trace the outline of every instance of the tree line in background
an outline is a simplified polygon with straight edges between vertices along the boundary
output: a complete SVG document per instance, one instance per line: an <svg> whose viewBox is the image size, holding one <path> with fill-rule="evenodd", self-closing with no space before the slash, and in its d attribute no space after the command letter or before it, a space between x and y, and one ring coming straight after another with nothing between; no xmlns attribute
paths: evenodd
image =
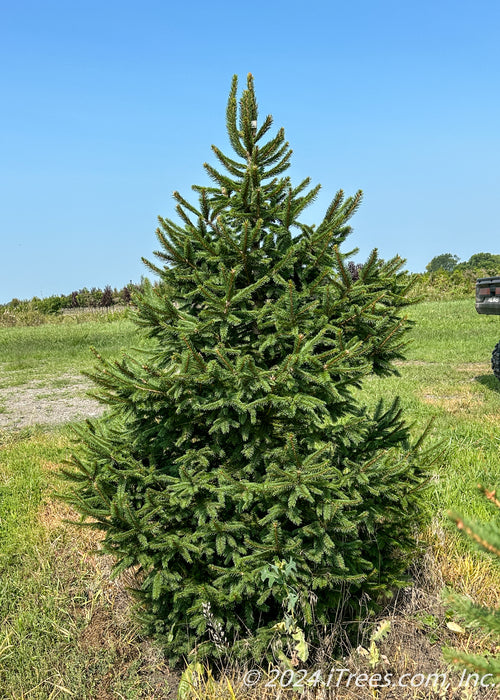
<svg viewBox="0 0 500 700"><path fill-rule="evenodd" d="M142 290L145 282L143 277L139 284L130 283L119 290L108 285L102 289L94 287L90 289L85 287L66 295L53 295L44 298L34 297L29 300L21 300L14 298L6 304L0 306L0 311L20 312L25 311L35 311L45 314L56 314L64 309L109 308L115 306L128 306L131 302L133 292Z"/></svg>
<svg viewBox="0 0 500 700"><path fill-rule="evenodd" d="M413 273L412 277L416 278L413 294L426 300L461 298L467 297L474 293L476 278L500 274L500 255L489 253L475 253L467 262L460 262L459 256L448 253L444 253L433 258L427 265L425 273ZM21 300L14 298L9 302L0 306L0 312L15 312L34 311L44 314L56 314L65 309L104 308L130 305L133 290L142 291L148 278L143 277L139 283L130 283L119 289L107 285L102 289L94 287L90 289L84 288L66 295L53 295L44 298L34 297L29 300ZM357 281L362 264L349 261L347 269L353 280ZM158 286L157 282L152 286Z"/></svg>
<svg viewBox="0 0 500 700"><path fill-rule="evenodd" d="M434 257L426 266L426 271L431 273L440 271L451 272L462 270L477 272L485 272L489 275L495 275L500 274L500 255L488 253L477 253L472 255L467 262L461 262L459 257L450 253L445 253Z"/></svg>
<svg viewBox="0 0 500 700"><path fill-rule="evenodd" d="M426 272L413 274L416 278L413 294L426 301L458 299L472 297L475 293L475 283L478 278L491 276L500 275L500 255L481 252L471 256L468 261L461 262L459 257L450 253L445 253L434 257L426 266Z"/></svg>

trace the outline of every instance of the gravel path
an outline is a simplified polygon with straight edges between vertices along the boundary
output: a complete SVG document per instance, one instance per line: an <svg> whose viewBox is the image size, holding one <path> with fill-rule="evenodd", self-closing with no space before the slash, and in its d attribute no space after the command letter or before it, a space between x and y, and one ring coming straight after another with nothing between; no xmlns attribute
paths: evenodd
<svg viewBox="0 0 500 700"><path fill-rule="evenodd" d="M72 375L62 375L53 378L34 380L20 386L0 388L0 429L15 429L37 424L52 425L59 424L88 417L95 417L102 414L104 407L95 400L85 395L87 391L91 388L91 384L81 377Z"/></svg>

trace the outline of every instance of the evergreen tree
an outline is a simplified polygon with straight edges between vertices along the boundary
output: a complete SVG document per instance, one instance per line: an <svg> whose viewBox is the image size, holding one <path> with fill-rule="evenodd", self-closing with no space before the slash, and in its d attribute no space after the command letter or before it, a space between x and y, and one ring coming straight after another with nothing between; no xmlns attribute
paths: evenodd
<svg viewBox="0 0 500 700"><path fill-rule="evenodd" d="M363 598L364 610L401 581L414 547L413 531L420 512L422 487L427 471L418 442L412 445L398 400L369 409L360 403L362 381L366 376L395 374L394 360L402 358L409 321L401 316L410 284L399 257L383 263L374 250L354 281L340 247L352 229L348 223L361 202L361 191L348 198L339 190L318 227L303 223L299 216L315 198L320 186L309 189L309 178L296 186L284 175L292 155L282 129L265 142L273 121L269 115L260 125L251 74L238 106L236 76L233 80L227 108L227 130L234 153L231 158L212 146L225 172L204 164L214 186L193 186L200 199L195 206L175 192L180 223L160 217L158 265L144 261L161 279L156 287L145 281L141 292L134 293L136 325L151 345L114 363L98 356L101 368L91 375L98 386L95 393L109 408L104 418L89 421L79 434L82 443L65 475L75 483L69 501L105 535L103 550L117 557L116 573L135 566L143 573L138 596L147 630L159 636L172 659L193 651L211 653L206 610L210 610L210 625L221 625L232 649L260 654L282 616L282 594L263 581L262 573L279 561L293 561L304 630L311 633L314 619L325 624L338 617L339 605L351 616Z"/></svg>
<svg viewBox="0 0 500 700"><path fill-rule="evenodd" d="M106 285L102 293L100 301L100 306L105 307L109 307L114 304L114 300L113 291L110 285Z"/></svg>
<svg viewBox="0 0 500 700"><path fill-rule="evenodd" d="M353 281L357 281L359 278L359 273L362 268L362 264L357 264L352 261L347 262L347 267L349 274L350 274Z"/></svg>
<svg viewBox="0 0 500 700"><path fill-rule="evenodd" d="M88 305L92 307L96 307L100 306L102 298L102 292L99 288L93 287L87 292L88 300Z"/></svg>
<svg viewBox="0 0 500 700"><path fill-rule="evenodd" d="M461 618L473 626L479 626L486 632L498 639L500 634L500 610L490 608L473 603L469 598L449 590L444 595L446 601ZM478 684L482 681L484 685L500 684L500 657L473 654L453 649L445 649L445 658L466 669L472 674L477 674ZM455 522L458 528L464 533L481 549L500 559L500 528L495 524L482 525L472 522L452 512L451 517ZM479 487L483 494L496 509L500 509L500 504L495 491L489 491L480 486ZM472 679L471 684L476 680Z"/></svg>
<svg viewBox="0 0 500 700"><path fill-rule="evenodd" d="M129 304L131 301L131 294L130 290L128 286L124 286L120 292L120 300L125 304Z"/></svg>

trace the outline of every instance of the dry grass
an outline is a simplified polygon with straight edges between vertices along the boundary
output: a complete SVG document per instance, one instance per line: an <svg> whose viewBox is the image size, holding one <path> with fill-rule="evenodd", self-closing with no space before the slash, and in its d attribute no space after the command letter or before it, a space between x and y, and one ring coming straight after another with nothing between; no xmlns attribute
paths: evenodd
<svg viewBox="0 0 500 700"><path fill-rule="evenodd" d="M460 674L446 666L442 657L442 646L447 645L478 652L491 651L491 640L477 633L456 634L447 627L448 616L441 600L443 584L453 585L459 591L468 593L480 603L500 604L500 593L495 586L498 576L488 559L480 563L471 555L452 556L446 542L429 531L427 553L413 572L413 586L400 591L376 620L367 621L361 626L358 639L353 642L342 627L334 630L336 641L342 640L341 650L334 648L333 635L325 634L320 648L313 649L308 664L308 676L320 669L323 679L327 679L332 667L346 669L357 677L336 687L336 674L329 688L319 685L307 689L299 696L304 700L432 700L468 700L474 698L492 700L498 696L492 689L475 690L457 686ZM133 667L143 685L144 693L136 697L174 699L178 697L180 672L167 666L158 647L142 637L131 616L132 599L129 589L137 583L132 572L113 581L109 578L112 562L109 557L95 554L102 536L97 530L69 527L64 521L76 519L76 513L62 502L48 498L39 510L39 520L56 550L59 571L83 573L87 584L85 604L79 602L68 612L79 631L77 638L79 653L89 668L98 667L100 657L112 650L116 662L99 677L95 700L135 697L118 693L117 689ZM182 700L272 700L286 700L298 697L297 691L281 688L267 668L261 669L262 681L253 688L244 684L246 668L226 661L221 668L197 678ZM423 674L426 678L437 673L447 673L448 687L397 687L398 680L405 675ZM380 661L370 664L370 635L381 620L390 622L390 633L376 645ZM390 674L394 682L390 687L355 687L355 683L361 677ZM52 471L58 465L47 461L45 467ZM61 584L72 586L71 575ZM71 538L63 537L71 528Z"/></svg>
<svg viewBox="0 0 500 700"><path fill-rule="evenodd" d="M455 369L460 372L465 372L470 373L474 375L481 375L490 372L490 362L469 362L456 365Z"/></svg>
<svg viewBox="0 0 500 700"><path fill-rule="evenodd" d="M464 388L459 392L448 395L437 395L428 391L422 392L421 397L423 402L441 408L454 415L476 414L484 402L484 398L479 394L467 388Z"/></svg>
<svg viewBox="0 0 500 700"><path fill-rule="evenodd" d="M467 686L460 678L462 674L443 663L442 646L447 645L474 652L495 651L488 637L468 632L458 634L447 627L448 618L440 596L442 584L441 575L433 552L430 548L414 572L414 585L400 592L377 619L363 625L357 646L344 636L343 650L331 657L331 639L325 638L325 648L314 651L315 660L308 664L308 678L315 671L321 670L321 677L326 683L304 688L300 696L302 700L469 700L476 698L483 700L496 700L499 692L493 688L475 688L472 682ZM252 688L246 687L244 681L245 669L227 667L215 680L210 672L199 677L186 698L193 700L240 700L291 700L299 697L297 691L281 687L274 674L267 669L259 669L262 680ZM370 635L381 622L390 623L390 631L386 638L376 644L378 662L370 652ZM331 668L346 669L353 675L347 684L348 675L331 674ZM281 676L285 684L289 681L290 673ZM385 674L390 674L390 687L384 680ZM368 686L370 677L374 687ZM416 687L411 687L412 678Z"/></svg>
<svg viewBox="0 0 500 700"><path fill-rule="evenodd" d="M116 700L120 698L175 700L180 676L177 671L169 669L160 650L153 642L142 635L131 614L133 600L130 590L138 584L133 572L127 572L116 579L110 579L113 562L111 557L98 553L103 534L97 529L76 527L67 522L79 520L79 514L61 500L47 496L38 507L33 527L37 529L37 544L25 576L29 577L31 595L53 598L57 611L51 618L53 646L67 647L67 654L54 654L50 670L42 668L36 673L26 673L21 689L2 687L2 652L0 634L0 696L3 700L63 698L73 697L91 700ZM42 460L43 469L51 482L61 465L53 460ZM15 636L7 628L7 639ZM37 612L33 610L36 625Z"/></svg>

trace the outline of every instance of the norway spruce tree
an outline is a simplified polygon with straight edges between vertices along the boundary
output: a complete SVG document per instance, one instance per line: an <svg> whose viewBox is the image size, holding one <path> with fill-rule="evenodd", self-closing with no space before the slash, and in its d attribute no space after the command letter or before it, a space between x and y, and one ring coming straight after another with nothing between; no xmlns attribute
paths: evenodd
<svg viewBox="0 0 500 700"><path fill-rule="evenodd" d="M231 156L212 146L221 168L204 164L214 186L195 186L196 205L175 192L177 220L159 218L157 263L145 262L160 280L135 295L137 332L150 342L146 350L131 352L119 362L101 361L93 376L97 396L109 407L103 418L87 422L67 476L74 482L70 501L92 525L105 531L103 550L116 558L116 573L133 566L139 573L139 605L148 630L162 640L171 658L192 652L210 653L225 640L232 650L259 652L274 634L273 626L283 619L283 594L263 574L278 563L292 561L302 628L312 634L313 624L338 619L340 606L351 616L363 600L363 610L401 582L414 546L413 529L420 511L421 491L426 472L417 444L412 445L397 399L369 410L362 403L364 377L395 373L394 361L402 357L409 322L401 314L408 301L409 280L399 257L384 263L374 251L355 276L349 274L347 255L340 249L351 229L348 223L361 201L361 191L349 197L338 191L318 226L305 224L300 217L320 188L309 188L309 178L295 186L285 174L292 154L282 129L268 137L273 118L259 119L251 74L238 106L236 76L232 84L226 114ZM214 640L214 626L222 633Z"/></svg>

